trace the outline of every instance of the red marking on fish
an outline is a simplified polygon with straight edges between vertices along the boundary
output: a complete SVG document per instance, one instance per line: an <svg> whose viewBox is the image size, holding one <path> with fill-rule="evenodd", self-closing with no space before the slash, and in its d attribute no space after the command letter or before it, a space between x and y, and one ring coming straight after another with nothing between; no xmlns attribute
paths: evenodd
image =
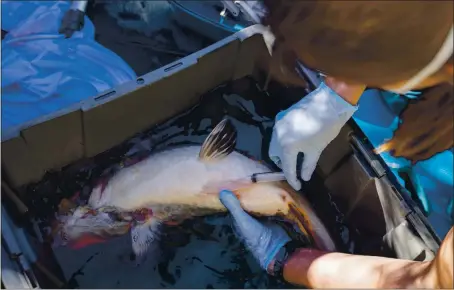
<svg viewBox="0 0 454 290"><path fill-rule="evenodd" d="M132 218L137 221L144 221L149 219L153 216L153 212L152 209L144 208L137 210L132 213Z"/></svg>
<svg viewBox="0 0 454 290"><path fill-rule="evenodd" d="M82 218L84 218L88 216L95 216L99 213L95 210L93 209L87 209L87 211L83 216Z"/></svg>
<svg viewBox="0 0 454 290"><path fill-rule="evenodd" d="M74 249L80 249L87 246L102 243L106 241L106 240L97 236L91 235L92 234L88 234L84 235L78 239L70 243L70 247Z"/></svg>
<svg viewBox="0 0 454 290"><path fill-rule="evenodd" d="M107 177L103 177L105 178L101 178L96 184L95 187L100 187L100 194L99 198L101 198L106 187L108 183L109 179Z"/></svg>
<svg viewBox="0 0 454 290"><path fill-rule="evenodd" d="M70 199L70 201L75 202L77 201L80 195L80 191L77 191Z"/></svg>
<svg viewBox="0 0 454 290"><path fill-rule="evenodd" d="M105 178L101 180L100 183L101 189L101 193L103 193L108 183L108 179L106 178Z"/></svg>

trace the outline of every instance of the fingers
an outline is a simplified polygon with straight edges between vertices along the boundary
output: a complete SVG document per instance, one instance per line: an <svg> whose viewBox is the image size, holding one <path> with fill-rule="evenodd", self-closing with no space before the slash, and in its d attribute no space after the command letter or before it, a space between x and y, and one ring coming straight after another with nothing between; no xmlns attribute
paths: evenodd
<svg viewBox="0 0 454 290"><path fill-rule="evenodd" d="M310 180L313 173L315 169L321 154L320 152L307 152L309 153L305 154L301 170L301 178L306 182Z"/></svg>
<svg viewBox="0 0 454 290"><path fill-rule="evenodd" d="M220 200L230 213L234 221L234 226L237 236L246 242L247 245L255 244L255 240L260 237L263 230L261 223L256 220L242 209L240 202L237 198L231 191L224 190L221 191L219 196Z"/></svg>
<svg viewBox="0 0 454 290"><path fill-rule="evenodd" d="M292 149L284 149L282 156L282 169L285 175L287 182L296 190L301 190L301 183L299 179L297 174L301 174L302 180L306 182L310 180L315 169L321 154L321 152L315 151L306 151L302 153L304 153L304 157L301 169L301 172L297 172L297 157L300 150Z"/></svg>
<svg viewBox="0 0 454 290"><path fill-rule="evenodd" d="M287 182L297 191L301 189L301 184L297 177L296 169L297 163L297 157L298 151L294 151L288 150L283 150L287 152L283 152L281 161L282 163L282 169L286 178Z"/></svg>
<svg viewBox="0 0 454 290"><path fill-rule="evenodd" d="M234 194L233 192L226 190L222 190L219 195L219 198L221 202L227 209L231 214L235 216L239 214L246 214L242 208L240 202Z"/></svg>
<svg viewBox="0 0 454 290"><path fill-rule="evenodd" d="M263 224L245 212L241 207L240 202L231 191L224 190L219 193L220 200L230 212L234 222L233 224L235 233L245 245L257 260L263 269L267 269L269 264L282 246L290 240L290 239L286 232L279 225L269 223Z"/></svg>

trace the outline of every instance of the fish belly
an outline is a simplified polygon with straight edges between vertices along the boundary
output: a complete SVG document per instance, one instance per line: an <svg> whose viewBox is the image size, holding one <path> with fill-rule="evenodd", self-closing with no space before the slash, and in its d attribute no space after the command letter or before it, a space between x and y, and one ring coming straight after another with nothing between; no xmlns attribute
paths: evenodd
<svg viewBox="0 0 454 290"><path fill-rule="evenodd" d="M200 146L192 146L169 150L153 155L141 162L124 169L111 179L101 194L100 186L93 191L89 202L92 207L112 206L121 210L130 211L145 208L151 208L155 218L163 221L170 220L180 221L195 216L201 216L219 212L226 212L226 208L220 202L218 193L203 192L207 184L217 183L222 184L232 180L242 179L255 173L270 172L268 167L237 152L233 152L224 158L210 163L199 161ZM315 236L321 249L331 250L335 247L326 229L305 198L298 194L284 182L254 184L234 191L244 209L251 214L261 216L281 216L296 224L301 231L307 235Z"/></svg>
<svg viewBox="0 0 454 290"><path fill-rule="evenodd" d="M275 184L259 184L240 189L234 192L237 196L243 208L249 213L260 216L265 216L286 215L289 209L287 201L290 201L290 196ZM180 216L186 218L193 216L201 216L228 211L219 200L218 194L208 193L195 193L188 196L183 200L176 200L164 202L157 202L150 206L153 210L155 216L161 219L171 218L180 219Z"/></svg>
<svg viewBox="0 0 454 290"><path fill-rule="evenodd" d="M117 173L108 183L102 193L99 186L92 193L89 203L94 207L111 206L128 211L159 205L184 204L190 206L210 207L218 209L223 207L216 195L204 193L204 187L209 183L222 183L228 181L247 177L255 173L270 171L266 166L248 158L239 153L235 152L220 160L210 163L200 161L198 157L200 149L199 145L169 150L153 155L142 161ZM271 190L277 186L271 186Z"/></svg>

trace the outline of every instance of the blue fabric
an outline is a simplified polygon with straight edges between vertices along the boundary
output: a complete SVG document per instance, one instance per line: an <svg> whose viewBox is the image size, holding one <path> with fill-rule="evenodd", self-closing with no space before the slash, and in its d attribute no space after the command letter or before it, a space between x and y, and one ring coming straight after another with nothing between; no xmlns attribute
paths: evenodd
<svg viewBox="0 0 454 290"><path fill-rule="evenodd" d="M2 78L1 82L2 90L2 138L11 128L20 126L35 119L61 110L127 81L135 79L136 75L132 69L119 56L102 46L94 40L95 30L92 22L86 16L84 28L68 39L58 33L61 21L65 13L70 8L70 1L2 1L2 29L9 31L2 43Z"/></svg>
<svg viewBox="0 0 454 290"><path fill-rule="evenodd" d="M392 156L387 152L382 153L381 156L390 168L400 183L404 185L404 180L398 176L399 171L405 171L409 173L416 188L417 194L420 201L428 215L429 220L439 236L444 237L449 230L453 223L452 216L452 203L454 193L453 184L453 171L454 159L452 150L446 150L425 161L420 161L412 167L410 162L404 158L396 158ZM360 99L358 111L352 117L370 141L374 147L377 147L387 140L391 138L399 123L399 115L401 111L405 106L408 100L404 97L395 94L390 92L385 92L374 90L367 90ZM418 93L414 93L408 98L413 98L417 97Z"/></svg>

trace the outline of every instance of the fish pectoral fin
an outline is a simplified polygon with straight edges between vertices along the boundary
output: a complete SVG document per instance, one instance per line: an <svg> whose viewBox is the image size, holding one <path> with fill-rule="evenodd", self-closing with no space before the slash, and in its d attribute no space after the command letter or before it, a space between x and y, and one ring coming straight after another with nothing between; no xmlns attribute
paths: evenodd
<svg viewBox="0 0 454 290"><path fill-rule="evenodd" d="M224 119L212 130L205 140L199 153L199 159L203 161L210 161L219 159L223 158L227 156L235 149L237 137L237 131L233 124L228 119Z"/></svg>
<svg viewBox="0 0 454 290"><path fill-rule="evenodd" d="M152 243L159 239L159 230L161 222L156 219L152 219L145 223L144 224L133 227L131 231L132 245L132 249L136 257L140 257L145 254Z"/></svg>

